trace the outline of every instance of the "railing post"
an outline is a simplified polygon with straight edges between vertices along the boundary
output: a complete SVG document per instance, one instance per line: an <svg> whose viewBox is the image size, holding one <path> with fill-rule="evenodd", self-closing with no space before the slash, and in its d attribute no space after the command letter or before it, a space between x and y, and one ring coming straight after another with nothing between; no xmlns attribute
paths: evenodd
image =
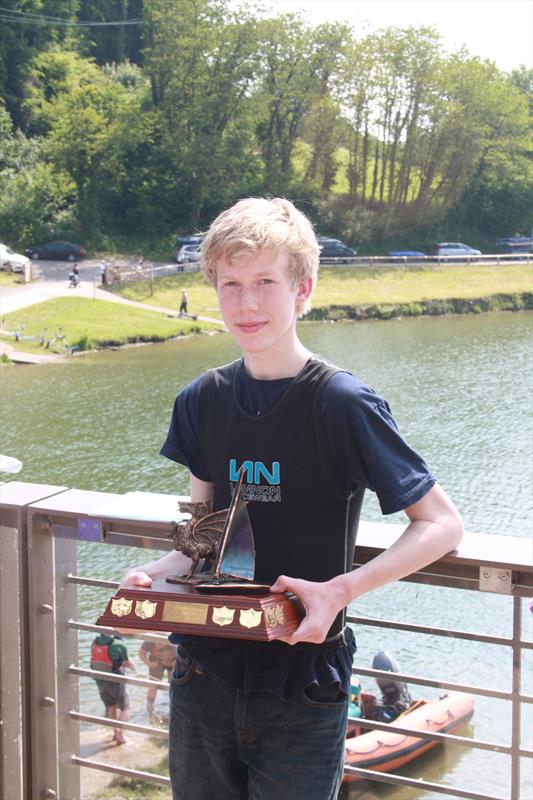
<svg viewBox="0 0 533 800"><path fill-rule="evenodd" d="M521 706L520 702L521 682L521 639L522 617L522 597L515 595L513 599L513 623L512 646L512 687L511 692L512 696L511 705L512 715L511 752L511 800L519 800L520 794L520 763L521 731Z"/></svg>
<svg viewBox="0 0 533 800"><path fill-rule="evenodd" d="M46 798L59 798L58 742L57 727L57 691L56 678L58 669L55 632L56 618L56 598L54 572L54 545L51 525L45 516L30 511L28 521L28 585L30 680L31 726L31 800Z"/></svg>
<svg viewBox="0 0 533 800"><path fill-rule="evenodd" d="M20 538L21 532L20 527L21 515L13 513L13 520L7 520L3 513L0 528L0 797L21 800L25 797L24 755L23 696L22 669L22 638L20 634L22 630L22 594L20 560L21 543Z"/></svg>
<svg viewBox="0 0 533 800"><path fill-rule="evenodd" d="M11 481L0 485L0 797L12 800L28 800L35 796L31 773L31 676L32 664L30 656L29 633L30 611L28 601L28 564L29 560L27 508L30 503L62 493L67 487Z"/></svg>

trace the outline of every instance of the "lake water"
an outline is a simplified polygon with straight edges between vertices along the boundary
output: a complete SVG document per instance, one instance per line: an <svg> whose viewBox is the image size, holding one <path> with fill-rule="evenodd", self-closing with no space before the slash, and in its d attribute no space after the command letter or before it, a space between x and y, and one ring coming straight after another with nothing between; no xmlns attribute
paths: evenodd
<svg viewBox="0 0 533 800"><path fill-rule="evenodd" d="M422 453L462 513L468 531L530 537L532 530L531 314L519 313L347 324L301 324L300 337L313 352L352 371L388 399L403 435ZM0 451L24 461L20 480L66 485L77 488L119 492L136 490L187 494L187 472L157 455L168 426L174 397L180 388L204 369L234 359L238 354L228 335L216 335L83 356L52 365L3 369ZM368 667L377 649L394 651L404 671L431 677L510 689L511 655L493 646L363 628L357 629L358 662ZM511 633L510 604L502 597L399 583L358 600L354 613L503 635ZM416 762L402 774L455 784L475 791L507 795L510 769L505 756L448 747L439 748ZM85 544L79 546L80 574L119 579L127 565L139 562L138 550ZM507 742L510 732L510 712L505 702L478 699L470 730L480 739ZM79 617L92 622L106 595L99 590L81 590ZM81 680L82 707L89 712L100 708L93 682ZM426 793L375 787L376 796L412 799L432 796ZM144 721L144 690L132 690L132 718ZM377 501L368 493L363 510L362 519L382 520ZM90 636L80 635L80 662L88 662ZM531 746L531 732L525 722L524 746ZM523 799L530 797L525 763ZM433 691L416 688L416 695L431 698ZM524 614L527 637L531 638L530 615ZM391 522L404 522L403 514L388 517ZM159 706L164 711L165 698L159 693ZM129 647L136 658L137 643Z"/></svg>

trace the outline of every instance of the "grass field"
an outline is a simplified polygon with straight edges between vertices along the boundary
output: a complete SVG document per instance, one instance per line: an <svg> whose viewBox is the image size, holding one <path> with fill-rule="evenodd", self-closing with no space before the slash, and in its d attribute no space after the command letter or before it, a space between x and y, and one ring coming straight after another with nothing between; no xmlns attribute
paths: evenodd
<svg viewBox="0 0 533 800"><path fill-rule="evenodd" d="M107 346L119 346L127 343L147 341L162 341L176 336L201 331L200 326L196 322L168 317L161 313L106 301L82 298L60 297L5 315L2 329L10 331L21 330L23 337L36 337L43 335L46 341L56 340L48 351L61 352L65 350L64 340L70 345L78 345L78 349L90 349ZM47 352L44 346L35 341L20 341L15 343L12 336L2 335L3 339L24 350L36 352ZM202 328L210 328L214 325L204 324ZM58 333L66 339L56 338Z"/></svg>
<svg viewBox="0 0 533 800"><path fill-rule="evenodd" d="M435 265L430 267L396 266L363 268L357 267L322 267L314 294L313 308L326 310L322 318L328 318L332 307L381 307L402 304L416 304L426 300L473 299L520 295L533 292L533 265L471 265ZM4 339L20 349L36 352L66 352L65 342L79 351L146 341L162 341L179 335L221 328L217 323L179 319L150 310L106 301L81 298L61 297L6 315L2 328L8 331L20 330L24 336L34 340L14 342L13 336L3 335ZM190 314L220 319L215 292L199 273L184 273L155 280L153 295L148 282L131 283L120 292L129 299L174 310L178 310L182 287L188 290ZM48 350L36 340L41 336L52 343ZM330 318L338 318L332 310Z"/></svg>
<svg viewBox="0 0 533 800"><path fill-rule="evenodd" d="M512 294L533 291L533 265L524 264L514 265L450 265L428 266L392 266L367 268L351 267L322 267L313 298L313 307L325 307L333 305L368 305L388 303L410 303L429 299L470 298L488 297L497 294Z"/></svg>
<svg viewBox="0 0 533 800"><path fill-rule="evenodd" d="M194 272L172 275L154 280L154 294L150 295L150 285L148 281L131 282L117 293L126 298L131 300L178 310L180 303L182 289L186 287L188 296L188 309L190 314L196 314L219 319L220 315L218 308L216 293L212 287L208 285L202 273Z"/></svg>
<svg viewBox="0 0 533 800"><path fill-rule="evenodd" d="M380 267L321 267L318 281L313 298L313 306L317 308L335 305L376 305L386 303L410 303L428 299L469 298L487 297L496 294L513 294L533 291L533 265L524 264L512 265L449 265L417 266L404 265ZM205 281L201 273L184 273L159 279L155 283L153 297L148 283L133 283L120 292L129 299L172 308L178 308L182 288L187 288L190 313L219 318L215 291Z"/></svg>

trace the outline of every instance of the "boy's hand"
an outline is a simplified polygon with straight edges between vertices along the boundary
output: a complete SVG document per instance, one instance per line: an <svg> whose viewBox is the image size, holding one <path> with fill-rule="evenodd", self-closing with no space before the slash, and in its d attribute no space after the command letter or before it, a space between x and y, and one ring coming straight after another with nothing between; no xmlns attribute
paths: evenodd
<svg viewBox="0 0 533 800"><path fill-rule="evenodd" d="M345 596L341 586L335 579L323 583L304 580L281 575L271 587L271 592L292 592L298 597L304 607L306 613L298 628L291 634L278 638L288 644L295 644L299 642L322 643L325 639L330 628L337 615L345 607Z"/></svg>
<svg viewBox="0 0 533 800"><path fill-rule="evenodd" d="M152 584L152 579L148 574L141 570L132 570L123 577L119 585L118 589L131 588L150 588ZM139 636L145 633L153 633L153 631L145 630L115 627L113 628L122 635L133 636ZM137 672L135 664L130 668L136 670Z"/></svg>
<svg viewBox="0 0 533 800"><path fill-rule="evenodd" d="M138 587L145 588L150 588L152 584L152 578L145 572L141 570L135 570L127 573L121 581L119 585L119 589L128 588L134 588Z"/></svg>

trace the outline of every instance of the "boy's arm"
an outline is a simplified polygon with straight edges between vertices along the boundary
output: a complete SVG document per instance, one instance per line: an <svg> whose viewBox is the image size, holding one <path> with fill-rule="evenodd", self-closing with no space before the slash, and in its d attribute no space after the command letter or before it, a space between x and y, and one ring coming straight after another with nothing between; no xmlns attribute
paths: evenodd
<svg viewBox="0 0 533 800"><path fill-rule="evenodd" d="M190 566L192 560L179 551L173 550L161 558L130 569L120 583L120 588L139 586L149 589L153 580L166 578L170 574L185 574ZM191 502L199 502L212 499L213 493L213 485L197 478L190 473L190 488Z"/></svg>
<svg viewBox="0 0 533 800"><path fill-rule="evenodd" d="M323 642L332 623L340 610L359 597L379 587L413 573L458 547L463 535L463 525L457 509L441 487L437 483L422 499L405 510L410 522L406 529L391 547L361 567L322 583L311 582L281 575L272 586L270 591L292 591L300 598L306 611L306 615L297 630L282 640L290 644L302 641L318 643Z"/></svg>

